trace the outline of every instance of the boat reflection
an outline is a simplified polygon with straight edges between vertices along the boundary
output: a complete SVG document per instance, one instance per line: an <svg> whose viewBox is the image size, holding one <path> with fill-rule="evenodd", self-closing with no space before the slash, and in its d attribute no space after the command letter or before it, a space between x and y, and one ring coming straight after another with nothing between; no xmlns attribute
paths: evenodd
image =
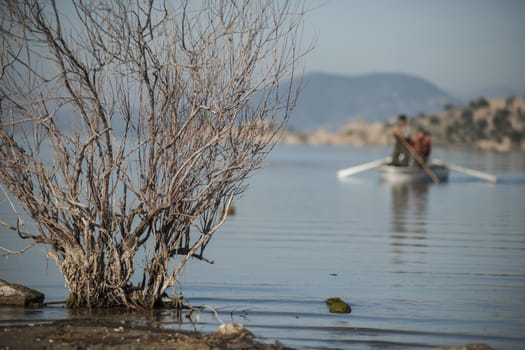
<svg viewBox="0 0 525 350"><path fill-rule="evenodd" d="M427 246L425 242L427 229L427 214L428 194L429 184L425 183L405 183L403 184L391 184L391 206L390 233L392 250L394 254L393 263L403 263L407 260L402 256L408 253L423 254Z"/></svg>

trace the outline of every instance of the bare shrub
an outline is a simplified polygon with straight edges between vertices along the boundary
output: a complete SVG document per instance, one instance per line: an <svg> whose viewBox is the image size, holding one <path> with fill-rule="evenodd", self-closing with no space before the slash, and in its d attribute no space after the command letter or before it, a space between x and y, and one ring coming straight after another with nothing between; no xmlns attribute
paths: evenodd
<svg viewBox="0 0 525 350"><path fill-rule="evenodd" d="M289 1L187 1L168 3L152 1L76 1L62 9L55 1L8 1L1 3L0 150L0 179L10 194L15 197L35 222L36 232L27 232L18 218L1 222L23 238L45 245L66 280L72 307L123 306L134 308L146 308L156 306L167 287L177 288L177 277L190 258L205 260L204 251L213 235L225 221L228 207L237 196L246 190L246 177L257 168L275 143L277 132L286 120L296 98L292 85L296 64L302 55L298 40L301 28L302 9ZM281 87L282 78L291 79L289 86Z"/></svg>

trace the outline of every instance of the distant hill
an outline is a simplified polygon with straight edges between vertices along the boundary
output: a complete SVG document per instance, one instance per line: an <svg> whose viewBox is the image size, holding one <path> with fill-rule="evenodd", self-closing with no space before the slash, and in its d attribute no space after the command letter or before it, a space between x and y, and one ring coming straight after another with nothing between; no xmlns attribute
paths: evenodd
<svg viewBox="0 0 525 350"><path fill-rule="evenodd" d="M410 114L427 113L441 111L444 105L450 104L457 105L461 104L460 100L442 90L430 82L418 77L403 74L385 73L368 74L357 76L346 76L322 73L313 73L304 76L303 83L297 106L291 117L288 128L294 131L310 131L321 128L334 130L354 119L361 119L365 121L383 121L401 113Z"/></svg>

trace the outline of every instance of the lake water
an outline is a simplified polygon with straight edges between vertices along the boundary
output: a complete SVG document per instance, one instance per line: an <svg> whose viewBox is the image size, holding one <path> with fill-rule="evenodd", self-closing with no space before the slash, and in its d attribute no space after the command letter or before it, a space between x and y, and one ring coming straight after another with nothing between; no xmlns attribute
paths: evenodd
<svg viewBox="0 0 525 350"><path fill-rule="evenodd" d="M525 345L525 155L521 153L497 153L435 149L436 158L498 175L500 182L493 184L458 173L451 173L448 184L392 186L380 182L374 170L361 173L346 181L339 181L335 174L338 169L383 158L390 153L386 148L364 147L286 146L280 145L270 156L264 167L249 180L250 188L236 203L237 212L216 235L207 250L208 257L216 261L211 265L192 260L181 279L185 300L195 305L206 304L216 309L222 321L242 323L257 336L268 342L276 340L296 348L391 349L423 349L440 345L452 345L481 342L498 349L522 349ZM46 300L64 300L68 293L52 261L47 261L39 247L23 256L12 256L0 261L0 278L28 285L46 293ZM219 324L209 312L202 312L199 322L179 324L170 310L146 316L142 314L110 315L99 313L95 317L126 318L134 322L169 328L213 332ZM28 322L82 316L59 307L30 310L4 309L0 316L0 323ZM337 295L352 305L352 314L337 315L328 313L324 300ZM1 228L0 245L20 248L24 244ZM3 202L1 218L10 214Z"/></svg>

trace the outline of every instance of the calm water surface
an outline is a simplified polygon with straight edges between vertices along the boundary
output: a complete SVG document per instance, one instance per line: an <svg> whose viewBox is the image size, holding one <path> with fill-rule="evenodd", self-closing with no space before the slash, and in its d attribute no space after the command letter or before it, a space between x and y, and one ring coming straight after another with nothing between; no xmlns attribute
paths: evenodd
<svg viewBox="0 0 525 350"><path fill-rule="evenodd" d="M187 301L195 305L207 304L217 310L222 321L243 323L258 337L271 342L277 339L286 345L303 348L371 349L375 348L422 349L434 346L484 342L498 349L522 349L525 345L525 157L523 153L504 154L466 151L435 150L435 156L450 162L496 174L502 179L496 185L453 172L447 184L392 186L380 183L374 170L359 174L347 181L338 181L335 174L338 169L386 157L390 150L382 148L279 146L270 157L265 166L250 179L250 188L236 204L238 213L228 221L208 248L208 257L216 261L213 265L195 261L190 263L181 279L183 293ZM37 248L22 256L12 256L0 261L0 278L28 285L45 292L48 300L63 300L68 295L63 282L52 261L47 261L43 251ZM134 322L169 328L213 332L219 323L209 313L203 312L198 323L179 324L170 310L147 316L142 314L106 315L99 313L96 317L125 318ZM4 310L0 314L0 323L26 322L81 316L58 307L41 310ZM338 295L351 304L353 311L348 315L329 314L323 300ZM20 248L24 243L12 238L4 229L0 236L0 245ZM1 215L4 219L10 213L3 202Z"/></svg>

